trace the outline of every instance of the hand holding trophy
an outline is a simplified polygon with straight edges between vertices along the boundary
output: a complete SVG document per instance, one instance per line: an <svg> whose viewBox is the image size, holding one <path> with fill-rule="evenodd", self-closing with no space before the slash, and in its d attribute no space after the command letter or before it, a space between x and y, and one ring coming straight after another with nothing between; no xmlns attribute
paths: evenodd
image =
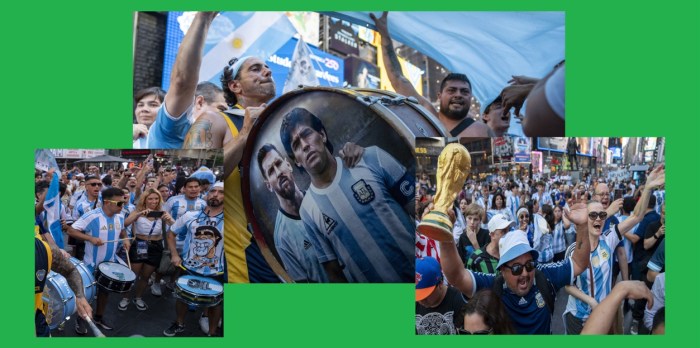
<svg viewBox="0 0 700 348"><path fill-rule="evenodd" d="M437 179L437 189L434 198L434 204L435 208L425 216L417 228L418 232L436 241L453 241L453 237L452 230L453 224L448 215L448 212L452 207L453 202L464 184L465 180L469 173L471 168L471 158L469 153L465 147L458 143L451 143L444 148L438 158Z"/></svg>

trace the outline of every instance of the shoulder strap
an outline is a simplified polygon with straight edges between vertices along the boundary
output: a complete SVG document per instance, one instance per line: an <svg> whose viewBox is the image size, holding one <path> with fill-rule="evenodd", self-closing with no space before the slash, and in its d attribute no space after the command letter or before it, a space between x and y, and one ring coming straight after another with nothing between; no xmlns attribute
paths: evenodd
<svg viewBox="0 0 700 348"><path fill-rule="evenodd" d="M555 294L554 289L552 285L546 277L544 273L537 268L535 271L535 280L539 291L542 295L547 306L550 312L550 315L553 314L555 306Z"/></svg>
<svg viewBox="0 0 700 348"><path fill-rule="evenodd" d="M472 118L468 117L465 117L457 126L450 131L451 136L456 137L465 129L475 122Z"/></svg>

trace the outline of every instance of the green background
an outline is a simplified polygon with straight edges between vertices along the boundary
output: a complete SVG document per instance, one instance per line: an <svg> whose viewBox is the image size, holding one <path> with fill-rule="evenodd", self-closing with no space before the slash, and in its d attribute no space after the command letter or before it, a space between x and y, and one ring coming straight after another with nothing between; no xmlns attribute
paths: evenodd
<svg viewBox="0 0 700 348"><path fill-rule="evenodd" d="M414 337L413 285L226 285L226 337L206 342L234 346L253 344L327 346L421 346L485 344L558 344L577 346L596 344L627 344L636 346L698 346L698 285L696 225L690 223L697 212L690 194L697 195L698 106L700 9L697 1L502 1L386 2L357 0L341 2L307 0L302 2L214 1L123 1L2 2L2 73L4 120L2 184L5 196L2 232L6 236L2 256L4 263L2 334L4 345L53 345L57 347L99 343L90 338L39 340L34 337L30 289L32 269L30 235L33 152L35 148L129 148L132 110L132 12L138 10L385 10L566 10L567 106L567 136L667 136L668 222L672 234L669 240L668 330L666 337L475 337L466 342L456 337ZM156 338L141 342L112 339L99 341L100 346L115 347L130 344L182 347L203 343L184 338ZM19 235L18 248L11 240ZM15 198L22 208L13 206Z"/></svg>

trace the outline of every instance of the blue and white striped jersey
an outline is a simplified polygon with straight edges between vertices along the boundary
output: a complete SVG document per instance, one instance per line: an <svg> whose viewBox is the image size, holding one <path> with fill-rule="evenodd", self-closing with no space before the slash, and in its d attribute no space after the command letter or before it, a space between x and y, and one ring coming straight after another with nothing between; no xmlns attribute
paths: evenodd
<svg viewBox="0 0 700 348"><path fill-rule="evenodd" d="M611 229L606 230L601 234L598 247L591 252L590 257L590 264L589 268L580 274L575 281L576 286L583 292L592 297L599 303L610 293L612 285L612 278L614 249L620 241L617 225L613 225ZM570 295L568 301L566 308L565 313L570 312L576 317L585 321L591 313L591 307L586 303Z"/></svg>
<svg viewBox="0 0 700 348"><path fill-rule="evenodd" d="M223 274L225 262L224 256L223 241L224 225L223 212L216 216L210 217L202 210L197 211L191 211L178 218L170 230L177 235L186 235L182 254L183 266L192 271L205 276Z"/></svg>
<svg viewBox="0 0 700 348"><path fill-rule="evenodd" d="M414 199L414 174L406 172L405 168L386 152L376 147L367 147L361 160L354 168L346 168L340 159L336 157L337 169L332 182L328 187L321 189L311 186L305 196L300 209L301 218L319 254L319 260L323 263L337 259L344 268L345 277L351 282L411 282L414 278L414 244L415 224L403 205L410 205Z"/></svg>
<svg viewBox="0 0 700 348"><path fill-rule="evenodd" d="M199 212L206 207L206 202L200 198L192 199L193 200L187 199L185 195L181 194L170 198L163 206L163 210L167 212L176 220L188 212L194 211ZM178 236L178 240L184 240L185 235L184 233Z"/></svg>
<svg viewBox="0 0 700 348"><path fill-rule="evenodd" d="M72 213L73 220L77 220L86 213L96 209L97 208L101 208L102 205L98 197L98 202L87 200L87 195L85 195L86 198L80 199L77 201Z"/></svg>
<svg viewBox="0 0 700 348"><path fill-rule="evenodd" d="M103 241L109 241L118 239L124 226L124 218L122 214L116 214L109 218L100 207L86 213L79 218L72 226L76 230L82 231L90 236L99 238ZM106 243L101 246L96 246L89 242L85 242L85 252L83 262L94 270L99 263L106 261L119 262L116 254L118 243Z"/></svg>
<svg viewBox="0 0 700 348"><path fill-rule="evenodd" d="M300 218L294 217L287 214L279 209L275 222L274 239L275 246L285 269L292 279L297 282L328 282L328 278L325 271L318 258L318 254Z"/></svg>
<svg viewBox="0 0 700 348"><path fill-rule="evenodd" d="M148 149L180 149L184 142L185 137L191 125L190 119L192 114L192 104L183 114L178 117L174 117L167 112L165 103L164 101L158 110L156 119L149 130L146 143Z"/></svg>

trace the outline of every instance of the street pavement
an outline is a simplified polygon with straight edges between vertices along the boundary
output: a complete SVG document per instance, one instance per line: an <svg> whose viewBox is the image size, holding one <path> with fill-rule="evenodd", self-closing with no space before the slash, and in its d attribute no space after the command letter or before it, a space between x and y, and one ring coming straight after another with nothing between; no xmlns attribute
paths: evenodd
<svg viewBox="0 0 700 348"><path fill-rule="evenodd" d="M113 326L113 330L101 330L104 335L110 337L127 337L131 336L158 337L164 337L163 331L169 327L176 318L175 305L176 300L171 290L162 284L163 296L157 297L152 295L149 287L145 288L143 299L149 307L144 311L138 310L134 304L130 303L126 311L120 311L117 306L123 295L118 293L110 293L104 317L109 324ZM204 337L208 336L200 329L199 321L203 308L194 308L193 312L188 311L185 320L185 331L176 335L173 339L180 337ZM56 329L51 332L52 337L71 337L80 336L75 331L75 320L74 315L64 325L63 331ZM223 336L223 326L218 331L216 336ZM88 329L87 337L93 336L92 331ZM92 305L94 310L95 305L93 301Z"/></svg>

